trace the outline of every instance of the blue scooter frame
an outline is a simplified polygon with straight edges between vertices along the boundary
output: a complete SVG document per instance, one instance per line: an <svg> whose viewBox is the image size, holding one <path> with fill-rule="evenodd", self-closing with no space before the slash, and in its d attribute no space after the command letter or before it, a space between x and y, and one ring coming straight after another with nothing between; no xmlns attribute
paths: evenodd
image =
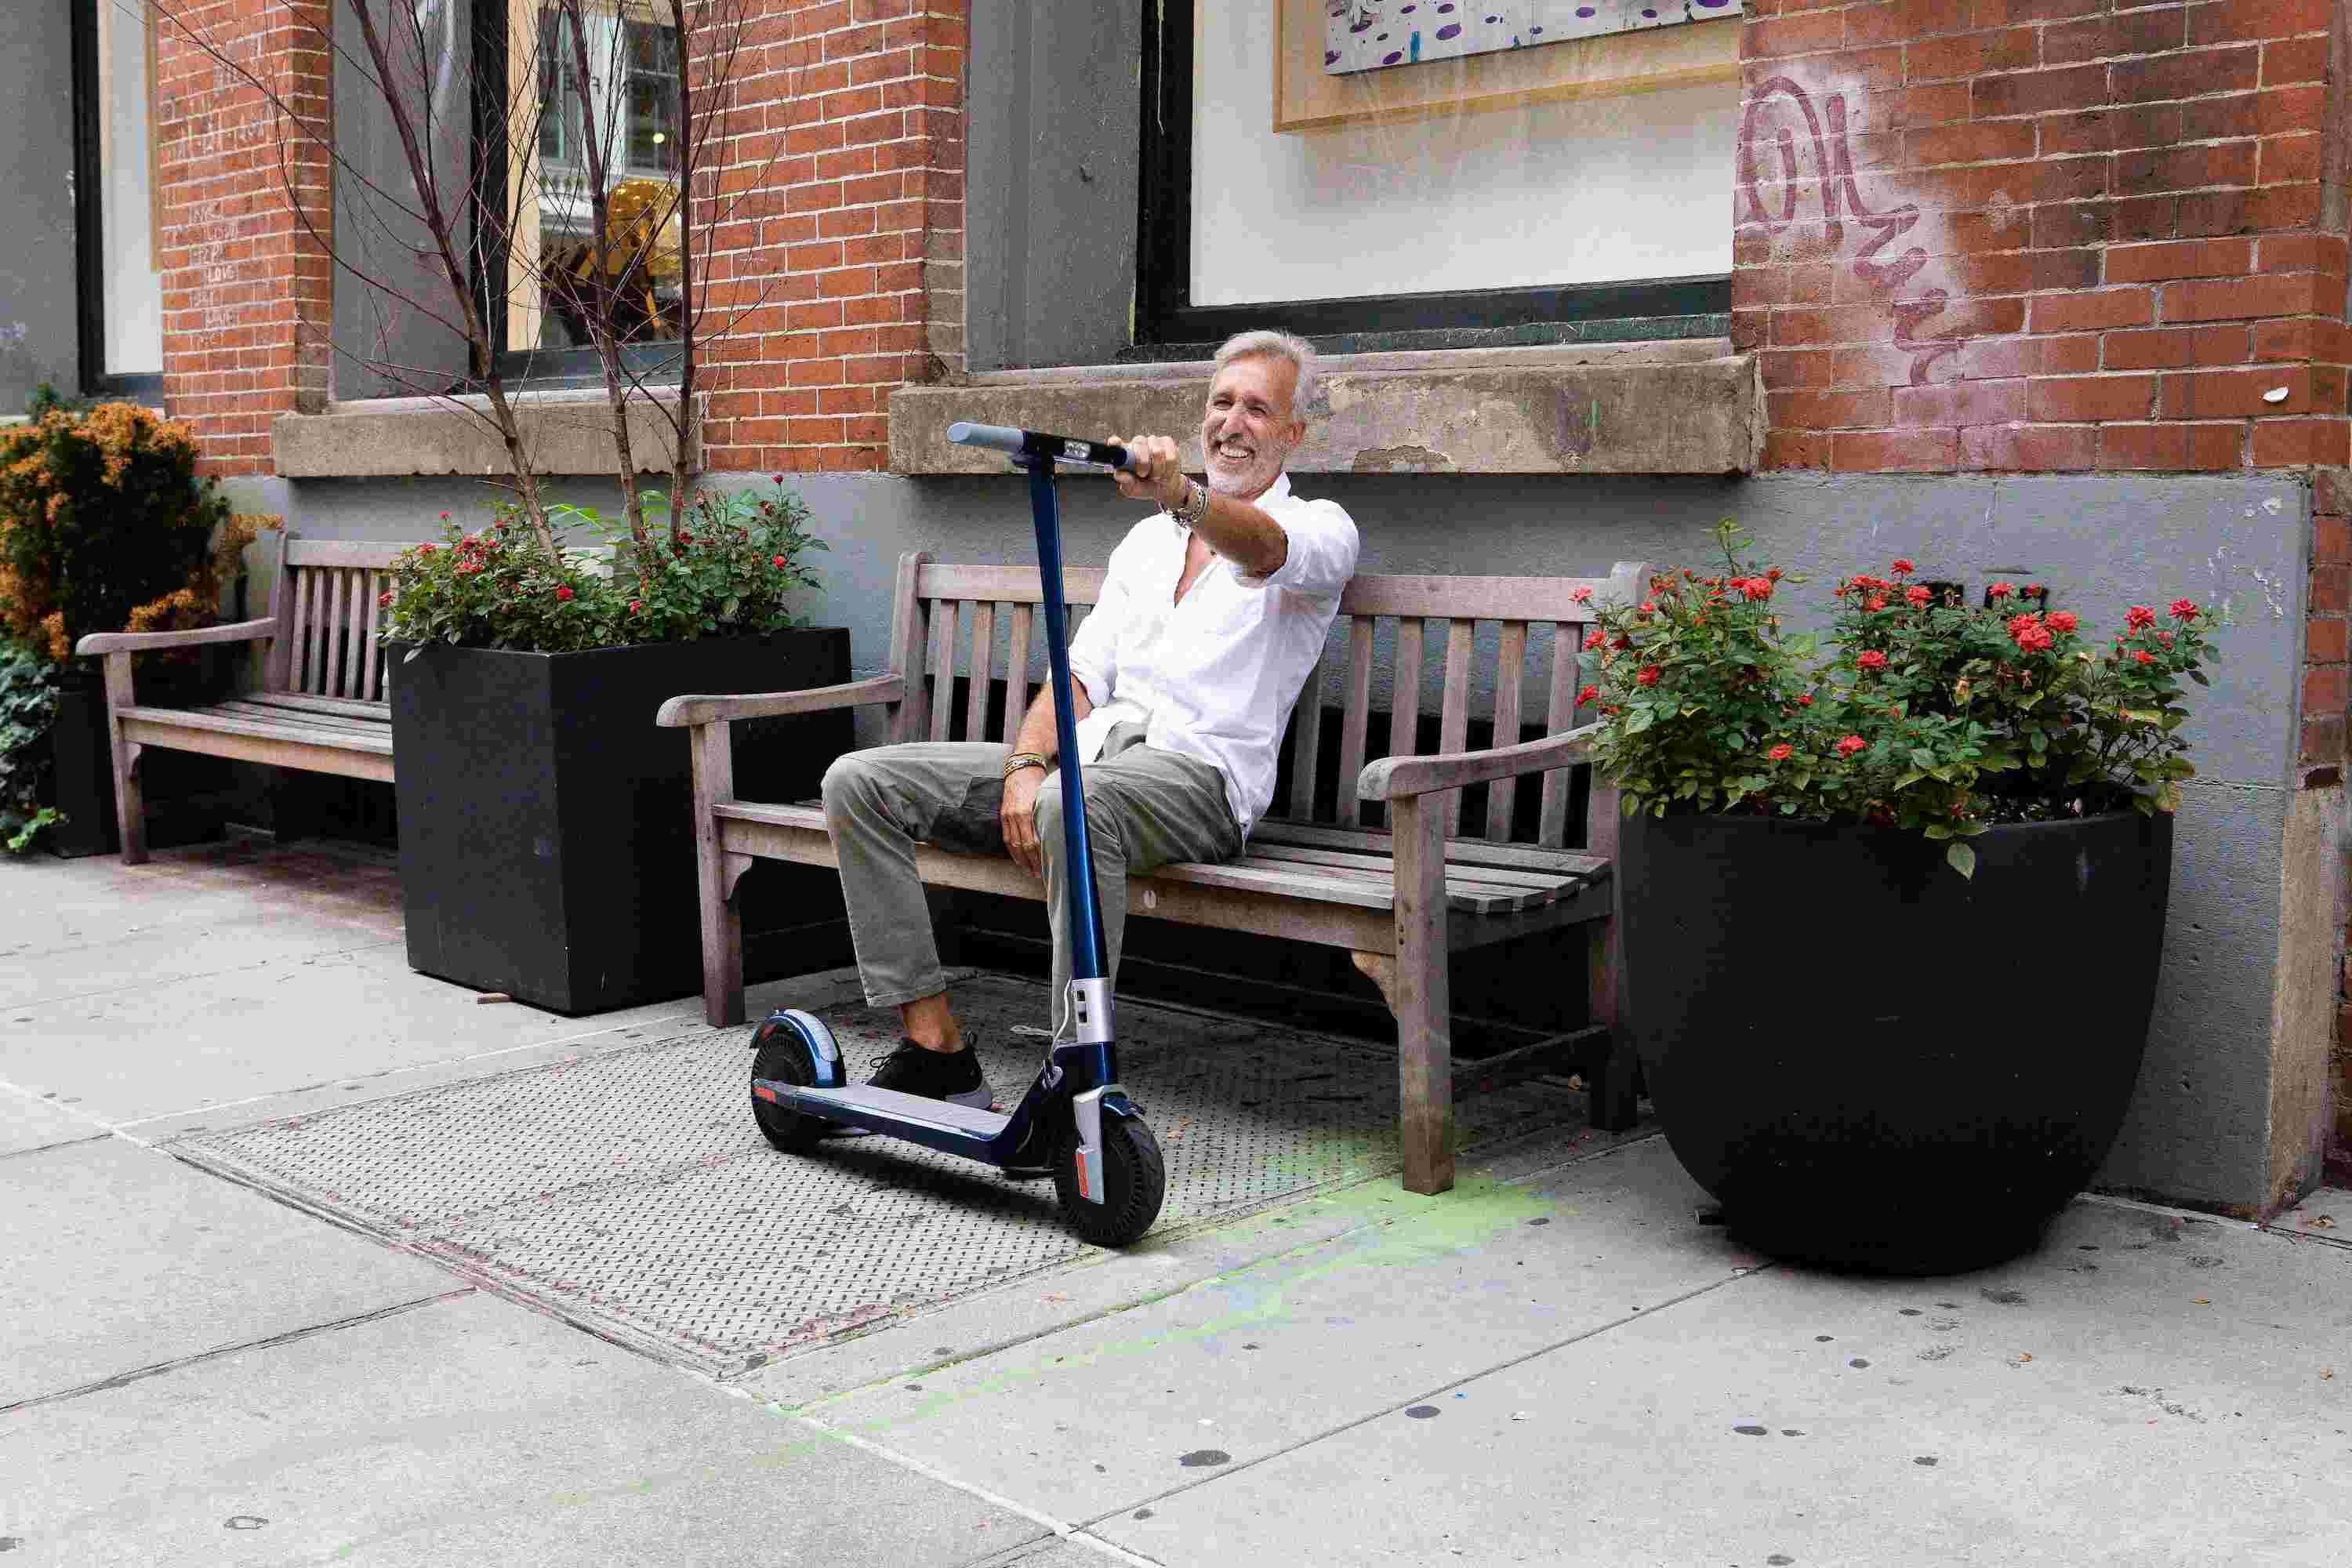
<svg viewBox="0 0 2352 1568"><path fill-rule="evenodd" d="M1090 1241L1122 1247L1142 1234L1157 1216L1165 1184L1157 1144L1117 1079L1114 1012L1076 742L1055 476L1059 465L1125 470L1131 460L1119 446L959 421L947 432L950 441L1003 451L1028 472L1065 805L1062 816L1069 905L1063 931L1070 947L1070 982L1055 1020L1055 1042L1021 1102L1008 1114L848 1083L838 1046L824 1023L800 1009L776 1012L757 1031L751 1094L761 1130L777 1146L799 1152L841 1127L897 1138L1023 1174L1054 1174L1066 1217ZM761 1071L772 1061L807 1078L805 1083Z"/></svg>

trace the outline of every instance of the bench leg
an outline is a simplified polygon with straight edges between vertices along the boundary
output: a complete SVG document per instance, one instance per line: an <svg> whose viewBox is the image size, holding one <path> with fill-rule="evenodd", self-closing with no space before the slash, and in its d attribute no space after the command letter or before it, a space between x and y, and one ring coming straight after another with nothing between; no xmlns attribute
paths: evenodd
<svg viewBox="0 0 2352 1568"><path fill-rule="evenodd" d="M1638 1120L1639 1066L1636 1052L1622 1024L1622 961L1618 923L1613 918L1591 925L1589 935L1590 995L1591 1021L1609 1029L1607 1055L1588 1075L1591 1127L1600 1131L1621 1131L1633 1128Z"/></svg>
<svg viewBox="0 0 2352 1568"><path fill-rule="evenodd" d="M150 859L144 835L143 798L137 773L142 747L124 741L119 712L135 703L130 651L115 651L104 655L104 679L110 752L121 858L125 865L139 865Z"/></svg>
<svg viewBox="0 0 2352 1568"><path fill-rule="evenodd" d="M713 809L717 803L732 798L730 728L727 721L716 721L689 730L690 758L706 1021L713 1027L738 1025L745 1021L740 914L732 895L750 858L725 853Z"/></svg>
<svg viewBox="0 0 2352 1568"><path fill-rule="evenodd" d="M1390 995L1399 1032L1402 1186L1412 1193L1429 1194L1449 1191L1454 1184L1452 1071L1444 879L1444 816L1441 796L1402 798L1391 804L1395 860L1395 919L1398 948Z"/></svg>

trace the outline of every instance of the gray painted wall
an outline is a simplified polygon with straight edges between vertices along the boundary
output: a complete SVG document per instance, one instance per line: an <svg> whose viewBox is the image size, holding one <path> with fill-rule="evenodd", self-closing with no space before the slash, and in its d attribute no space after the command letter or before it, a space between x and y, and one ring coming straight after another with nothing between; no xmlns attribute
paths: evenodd
<svg viewBox="0 0 2352 1568"><path fill-rule="evenodd" d="M2308 502L2299 482L2266 478L1989 479L1776 475L1743 480L1328 477L1300 487L1347 505L1364 534L1366 571L1599 574L1618 560L1705 564L1717 518L1737 515L1767 559L1814 580L1791 603L1822 605L1831 581L1908 555L1927 577L2037 580L2098 629L2115 626L2127 605L2186 595L2228 605L2234 621L2192 730L2200 771L2181 814L2163 984L2138 1096L2103 1183L2206 1205L2260 1203L2266 1194L2273 988L2281 925L2279 857L2294 763ZM851 627L856 672L877 671L887 656L887 604L898 554L919 547L949 561L1020 563L1032 557L1025 490L1015 479L810 478L801 488L832 551L817 562L824 585L816 617ZM244 481L239 503L286 514L302 532L341 538L421 538L434 531L436 511L482 506L484 488L458 479L408 481ZM1098 476L1074 476L1065 485L1069 557L1098 563L1139 513ZM1959 955L1958 984L1999 980L2000 954ZM577 500L610 499L612 486L580 480L566 488Z"/></svg>
<svg viewBox="0 0 2352 1568"><path fill-rule="evenodd" d="M69 395L79 387L70 6L60 0L14 0L0 6L0 207L9 217L0 227L0 416L21 413L28 395L45 380Z"/></svg>
<svg viewBox="0 0 2352 1568"><path fill-rule="evenodd" d="M967 237L967 354L971 370L1106 363L1129 342L1137 223L1139 6L974 0L970 31Z"/></svg>

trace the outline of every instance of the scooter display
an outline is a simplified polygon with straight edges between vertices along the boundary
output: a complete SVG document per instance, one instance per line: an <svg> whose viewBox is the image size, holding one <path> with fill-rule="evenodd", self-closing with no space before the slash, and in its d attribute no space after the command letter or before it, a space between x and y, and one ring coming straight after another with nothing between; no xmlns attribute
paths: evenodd
<svg viewBox="0 0 2352 1568"><path fill-rule="evenodd" d="M807 1012L789 1008L773 1013L752 1036L751 1108L760 1131L779 1151L803 1154L846 1128L905 1141L996 1167L1015 1177L1052 1176L1064 1218L1083 1240L1109 1248L1129 1245L1148 1231L1163 1205L1165 1177L1160 1145L1117 1079L1114 1009L1089 844L1082 766L1076 749L1055 477L1059 467L1127 470L1130 456L1118 445L958 421L947 432L950 441L1003 452L1028 473L1066 809L1063 819L1068 906L1061 929L1070 947L1068 981L1044 1062L1019 1103L1008 1114L847 1082L842 1052L826 1024Z"/></svg>

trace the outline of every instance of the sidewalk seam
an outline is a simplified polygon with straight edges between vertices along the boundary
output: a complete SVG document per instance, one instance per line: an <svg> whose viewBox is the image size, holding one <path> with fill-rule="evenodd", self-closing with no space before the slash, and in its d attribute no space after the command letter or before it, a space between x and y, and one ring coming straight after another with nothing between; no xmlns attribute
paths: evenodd
<svg viewBox="0 0 2352 1568"><path fill-rule="evenodd" d="M223 1346L118 1373L80 1385L0 1405L0 1416L118 1387L226 1356L273 1348L310 1337L376 1321L422 1308L454 1300L475 1293L475 1287L468 1287L396 1303L325 1323L310 1325L251 1341Z"/></svg>

